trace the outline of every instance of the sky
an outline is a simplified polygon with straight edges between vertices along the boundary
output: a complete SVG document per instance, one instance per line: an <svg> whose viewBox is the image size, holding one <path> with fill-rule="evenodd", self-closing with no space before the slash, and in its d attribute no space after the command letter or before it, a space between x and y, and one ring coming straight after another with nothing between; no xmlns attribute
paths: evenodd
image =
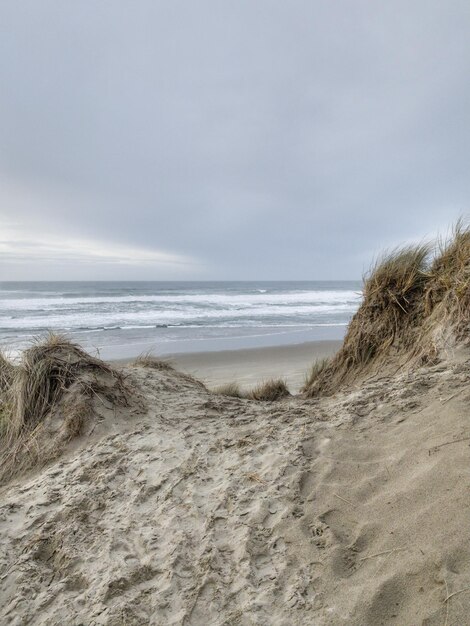
<svg viewBox="0 0 470 626"><path fill-rule="evenodd" d="M305 0L2 0L0 7L0 280L244 280L359 279L381 250L444 232L460 215L470 215L470 3L466 0Z"/></svg>

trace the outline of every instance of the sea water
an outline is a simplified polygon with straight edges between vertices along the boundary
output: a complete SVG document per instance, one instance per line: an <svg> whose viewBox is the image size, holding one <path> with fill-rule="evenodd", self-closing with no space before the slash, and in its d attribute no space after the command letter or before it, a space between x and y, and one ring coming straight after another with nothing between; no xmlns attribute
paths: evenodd
<svg viewBox="0 0 470 626"><path fill-rule="evenodd" d="M163 355L173 353L271 346L327 339L342 339L349 320L359 306L361 283L350 281L247 282L6 282L0 283L0 348L16 355L35 339L50 331L63 333L89 350L98 352L104 358L127 358L148 351Z"/></svg>

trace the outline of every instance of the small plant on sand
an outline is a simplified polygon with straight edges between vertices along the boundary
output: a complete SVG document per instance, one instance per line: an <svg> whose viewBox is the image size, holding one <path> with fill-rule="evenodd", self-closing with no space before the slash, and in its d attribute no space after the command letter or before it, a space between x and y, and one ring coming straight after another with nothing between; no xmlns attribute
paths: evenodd
<svg viewBox="0 0 470 626"><path fill-rule="evenodd" d="M262 383L249 392L248 397L251 399L259 401L276 401L287 397L291 395L285 381L281 379L273 379Z"/></svg>
<svg viewBox="0 0 470 626"><path fill-rule="evenodd" d="M168 371L174 369L172 365L167 361L162 359L155 356L150 353L144 353L135 359L132 364L133 366L140 367L149 368L164 371Z"/></svg>
<svg viewBox="0 0 470 626"><path fill-rule="evenodd" d="M205 385L200 381L188 373L176 370L168 361L155 356L150 353L144 353L133 361L132 366L139 368L145 368L171 375L172 380L184 381L191 384L199 386L201 388L205 389Z"/></svg>
<svg viewBox="0 0 470 626"><path fill-rule="evenodd" d="M217 387L213 389L213 393L218 395L222 395L236 398L240 398L245 397L238 383L232 382Z"/></svg>

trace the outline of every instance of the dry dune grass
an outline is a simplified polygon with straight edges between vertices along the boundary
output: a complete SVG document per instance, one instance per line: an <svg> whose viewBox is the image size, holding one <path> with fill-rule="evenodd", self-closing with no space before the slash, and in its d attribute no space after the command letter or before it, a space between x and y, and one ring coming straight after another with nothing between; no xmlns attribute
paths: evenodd
<svg viewBox="0 0 470 626"><path fill-rule="evenodd" d="M234 382L231 382L226 384L218 386L211 391L217 395L222 395L230 397L241 398L245 397L245 396L240 387L238 383Z"/></svg>
<svg viewBox="0 0 470 626"><path fill-rule="evenodd" d="M470 314L470 228L459 221L447 241L438 243L434 248L428 244L403 247L385 255L372 267L369 275L365 277L362 304L351 321L342 347L329 364L312 372L303 390L309 398L321 394L331 394L341 385L350 383L386 367L395 366L397 361L422 364L436 361L440 353L439 336L452 332L460 339L467 337Z"/></svg>
<svg viewBox="0 0 470 626"><path fill-rule="evenodd" d="M429 269L430 278L428 282L423 305L424 315L430 316L439 307L443 309L443 313L456 325L459 332L467 330L470 319L470 227L466 227L461 219L455 227L451 238L446 241L439 241L437 246L438 251Z"/></svg>
<svg viewBox="0 0 470 626"><path fill-rule="evenodd" d="M169 371L174 369L172 365L167 361L163 359L157 357L148 352L142 354L133 361L132 365L138 367L150 368L163 371Z"/></svg>
<svg viewBox="0 0 470 626"><path fill-rule="evenodd" d="M15 370L15 366L7 359L7 357L0 352L0 394L1 394L8 389L12 382Z"/></svg>
<svg viewBox="0 0 470 626"><path fill-rule="evenodd" d="M232 382L221 385L213 389L212 393L229 397L240 398L264 402L276 401L282 399L291 395L285 381L281 379L271 379L261 383L249 391L243 391L238 383Z"/></svg>
<svg viewBox="0 0 470 626"><path fill-rule="evenodd" d="M199 387L205 389L205 385L198 379L184 372L176 370L170 362L148 352L142 354L133 361L131 365L137 368L144 368L151 369L172 374L173 383L179 382L183 382L198 386Z"/></svg>
<svg viewBox="0 0 470 626"><path fill-rule="evenodd" d="M331 361L331 358L324 358L318 360L314 362L310 369L307 373L305 377L304 389L307 389L320 375L329 365Z"/></svg>
<svg viewBox="0 0 470 626"><path fill-rule="evenodd" d="M247 396L248 398L259 401L276 401L282 399L291 395L285 381L281 379L273 379L262 383L251 390Z"/></svg>
<svg viewBox="0 0 470 626"><path fill-rule="evenodd" d="M1 439L2 449L1 478L8 477L39 462L48 460L57 452L56 447L68 441L80 432L86 418L92 415L92 399L97 396L106 398L111 402L125 403L128 392L121 375L103 362L93 357L63 336L50 334L45 340L39 341L23 353L21 361L16 367L3 357L0 361L0 407L2 420ZM44 422L53 415L59 419L60 427L52 429L57 433L57 442L45 436ZM64 397L65 392L74 388L74 392L71 397Z"/></svg>
<svg viewBox="0 0 470 626"><path fill-rule="evenodd" d="M15 367L1 352L0 355L0 438L6 435L8 416L10 413L10 409L11 399L7 392L11 385L14 377Z"/></svg>
<svg viewBox="0 0 470 626"><path fill-rule="evenodd" d="M12 408L9 427L14 436L26 429L32 429L40 422L51 408L60 398L63 393L85 370L110 374L113 370L110 366L86 353L77 345L72 343L62 336L50 334L44 341L39 341L23 353L21 363L17 368L10 387L10 394L12 398Z"/></svg>

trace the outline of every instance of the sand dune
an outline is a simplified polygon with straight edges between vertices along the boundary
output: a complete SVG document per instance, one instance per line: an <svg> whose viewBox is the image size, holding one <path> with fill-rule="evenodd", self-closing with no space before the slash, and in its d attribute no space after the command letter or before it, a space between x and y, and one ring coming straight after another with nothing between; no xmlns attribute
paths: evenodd
<svg viewBox="0 0 470 626"><path fill-rule="evenodd" d="M1 624L212 625L436 625L461 626L470 623L469 442L468 414L470 361L465 353L438 366L367 383L361 389L328 398L307 400L297 397L272 404L214 396L199 384L173 371L130 366L123 370L135 396L131 406L116 408L94 397L95 419L80 438L70 443L61 459L4 487L0 500Z"/></svg>

